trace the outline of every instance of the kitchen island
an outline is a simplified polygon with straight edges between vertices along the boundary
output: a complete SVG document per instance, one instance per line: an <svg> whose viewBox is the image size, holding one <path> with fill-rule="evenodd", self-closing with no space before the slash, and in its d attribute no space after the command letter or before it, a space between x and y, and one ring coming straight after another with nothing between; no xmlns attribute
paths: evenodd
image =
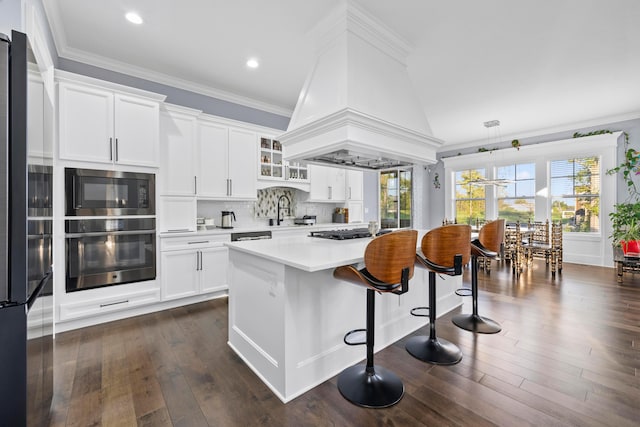
<svg viewBox="0 0 640 427"><path fill-rule="evenodd" d="M332 278L334 268L341 265L362 263L365 249L371 238L344 240L328 240L310 237L292 237L286 238L226 243L229 248L229 345L283 402L287 402L337 374L345 368L365 358L365 346L348 346L342 341L346 331L365 328L366 310L366 293L365 288ZM402 295L384 294L376 298L375 352L382 349L428 323L427 317L412 317L409 312L411 308L428 305L427 272L417 267L407 293ZM461 276L438 278L438 316L462 304L461 299L453 293L461 284ZM418 242L424 233L420 232Z"/></svg>

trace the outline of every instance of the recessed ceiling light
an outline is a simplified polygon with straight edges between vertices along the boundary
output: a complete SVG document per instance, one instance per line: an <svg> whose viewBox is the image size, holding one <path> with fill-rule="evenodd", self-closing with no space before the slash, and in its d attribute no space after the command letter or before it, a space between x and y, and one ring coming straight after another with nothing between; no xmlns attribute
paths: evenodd
<svg viewBox="0 0 640 427"><path fill-rule="evenodd" d="M246 63L247 67L252 68L257 68L259 65L258 61L255 59L249 59Z"/></svg>
<svg viewBox="0 0 640 427"><path fill-rule="evenodd" d="M142 18L136 13L134 12L128 12L125 16L126 19L130 22L136 24L142 24L143 22Z"/></svg>

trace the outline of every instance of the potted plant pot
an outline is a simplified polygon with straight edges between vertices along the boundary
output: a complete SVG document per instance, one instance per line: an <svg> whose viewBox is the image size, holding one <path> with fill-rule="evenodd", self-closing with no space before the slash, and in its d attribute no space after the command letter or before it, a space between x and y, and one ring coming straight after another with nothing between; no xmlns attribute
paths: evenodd
<svg viewBox="0 0 640 427"><path fill-rule="evenodd" d="M620 242L623 252L625 255L632 254L640 254L640 241L636 240L624 241L624 240Z"/></svg>

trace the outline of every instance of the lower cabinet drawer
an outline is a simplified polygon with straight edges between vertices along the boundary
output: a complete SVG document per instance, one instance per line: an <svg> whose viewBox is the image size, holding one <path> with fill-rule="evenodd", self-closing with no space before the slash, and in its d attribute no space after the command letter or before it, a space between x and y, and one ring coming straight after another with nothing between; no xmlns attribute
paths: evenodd
<svg viewBox="0 0 640 427"><path fill-rule="evenodd" d="M143 305L155 303L160 301L160 289L150 289L148 290L138 291L105 298L98 298L81 302L68 303L59 305L59 320L63 321L92 316L130 308Z"/></svg>

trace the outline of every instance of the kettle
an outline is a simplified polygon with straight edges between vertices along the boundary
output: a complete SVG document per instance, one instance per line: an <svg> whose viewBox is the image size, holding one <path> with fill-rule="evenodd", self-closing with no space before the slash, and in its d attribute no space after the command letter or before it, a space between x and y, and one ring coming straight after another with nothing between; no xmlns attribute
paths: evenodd
<svg viewBox="0 0 640 427"><path fill-rule="evenodd" d="M223 228L233 228L232 224L232 220L236 221L235 213L232 211L222 211L222 215L221 226Z"/></svg>

